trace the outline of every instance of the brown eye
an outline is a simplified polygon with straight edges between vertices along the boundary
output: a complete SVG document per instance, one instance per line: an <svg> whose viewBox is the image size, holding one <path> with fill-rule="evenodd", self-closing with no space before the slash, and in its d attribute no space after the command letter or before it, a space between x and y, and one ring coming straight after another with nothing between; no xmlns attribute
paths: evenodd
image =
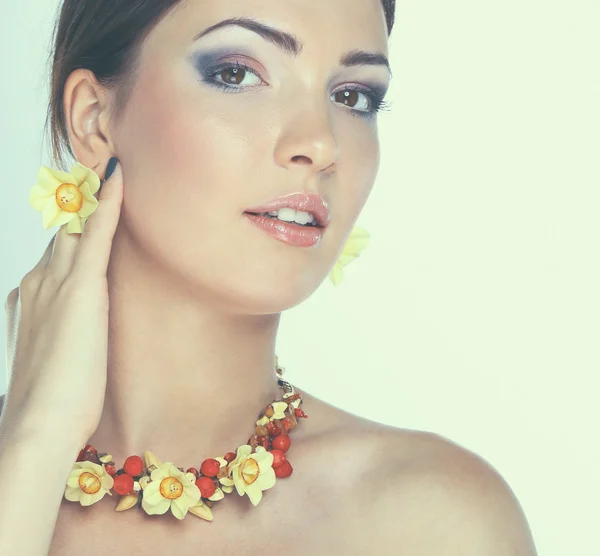
<svg viewBox="0 0 600 556"><path fill-rule="evenodd" d="M232 91L241 90L245 88L242 84L245 80L247 85L259 85L263 82L254 70L238 62L225 63L208 71L206 78L207 82L224 89L228 89ZM252 83L252 75L256 81ZM247 82L249 76L250 78L250 83Z"/></svg>
<svg viewBox="0 0 600 556"><path fill-rule="evenodd" d="M235 67L231 67L220 71L217 75L223 77L223 82L228 84L239 85L243 80L247 71L243 68Z"/></svg>
<svg viewBox="0 0 600 556"><path fill-rule="evenodd" d="M352 90L346 90L335 93L336 100L345 104L351 107L355 106L355 105L358 100L358 91Z"/></svg>
<svg viewBox="0 0 600 556"><path fill-rule="evenodd" d="M355 89L344 89L333 94L334 100L352 108L355 108L355 111L368 112L374 103L374 99L370 93L366 91ZM361 101L359 95L363 96L366 100Z"/></svg>

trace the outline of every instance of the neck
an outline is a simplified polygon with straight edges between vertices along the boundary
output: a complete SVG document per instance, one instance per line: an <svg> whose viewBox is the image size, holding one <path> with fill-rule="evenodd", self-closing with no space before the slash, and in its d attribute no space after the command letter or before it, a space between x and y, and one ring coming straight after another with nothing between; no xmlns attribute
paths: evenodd
<svg viewBox="0 0 600 556"><path fill-rule="evenodd" d="M143 456L144 450L150 450L162 461L172 461L177 466L198 468L204 459L222 455L245 443L252 434L261 409L284 393L277 385L275 371L275 343L280 314L260 315L234 314L217 305L214 293L194 291L190 284L176 283L177 278L140 257L139 250L128 248L122 239L115 236L108 273L110 303L108 368L105 402L99 426L89 442L101 452L111 453L118 469L129 455Z"/></svg>

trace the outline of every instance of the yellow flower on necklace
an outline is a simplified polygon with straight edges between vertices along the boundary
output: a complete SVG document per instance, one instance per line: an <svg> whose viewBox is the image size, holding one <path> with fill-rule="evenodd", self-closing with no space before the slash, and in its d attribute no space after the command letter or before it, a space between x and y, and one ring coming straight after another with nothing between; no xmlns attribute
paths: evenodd
<svg viewBox="0 0 600 556"><path fill-rule="evenodd" d="M343 277L343 268L358 257L363 250L367 247L370 239L370 235L364 228L358 227L354 227L341 254L330 272L329 277L334 286L338 286L342 281Z"/></svg>
<svg viewBox="0 0 600 556"><path fill-rule="evenodd" d="M276 482L275 472L272 466L274 456L272 453L258 447L256 452L252 454L252 448L249 444L238 447L237 456L229 465L233 482L239 495L247 494L251 502L256 507L262 498L262 492L273 487Z"/></svg>
<svg viewBox="0 0 600 556"><path fill-rule="evenodd" d="M74 502L79 502L83 506L90 506L103 498L105 494L113 495L109 491L114 485L114 478L106 472L104 467L98 464L87 461L83 461L75 463L68 479L66 489L64 495L67 500Z"/></svg>
<svg viewBox="0 0 600 556"><path fill-rule="evenodd" d="M284 419L286 416L284 412L288 407L288 402L275 402L271 404L272 408L273 408L274 412L273 416L271 416L270 421Z"/></svg>
<svg viewBox="0 0 600 556"><path fill-rule="evenodd" d="M36 182L30 191L29 200L32 207L42 212L42 222L45 229L67 224L67 233L82 233L84 225L88 218L96 209L99 203L93 195L100 189L100 180L95 171L76 162L69 173L42 166L38 173Z"/></svg>
<svg viewBox="0 0 600 556"><path fill-rule="evenodd" d="M165 462L151 472L150 481L143 491L142 507L149 515L164 514L170 509L173 515L180 520L184 519L190 507L197 505L201 497L200 491L185 473L181 471L171 462Z"/></svg>

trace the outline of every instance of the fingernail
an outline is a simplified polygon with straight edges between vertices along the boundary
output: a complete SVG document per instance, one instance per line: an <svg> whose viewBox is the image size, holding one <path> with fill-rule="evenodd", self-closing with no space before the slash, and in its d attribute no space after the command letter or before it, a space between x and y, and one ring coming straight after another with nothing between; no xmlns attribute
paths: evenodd
<svg viewBox="0 0 600 556"><path fill-rule="evenodd" d="M105 182L111 177L115 170L118 162L118 159L115 157L111 157L107 164L104 181Z"/></svg>

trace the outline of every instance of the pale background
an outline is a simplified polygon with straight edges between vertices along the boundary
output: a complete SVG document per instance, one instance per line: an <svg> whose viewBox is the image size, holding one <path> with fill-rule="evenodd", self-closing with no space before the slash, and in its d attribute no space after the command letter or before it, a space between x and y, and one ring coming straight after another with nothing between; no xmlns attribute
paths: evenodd
<svg viewBox="0 0 600 556"><path fill-rule="evenodd" d="M346 268L344 284L335 290L328 279L308 301L284 315L277 350L290 382L335 405L382 423L437 432L485 457L507 479L525 509L540 553L549 556L600 556L598 500L600 496L599 404L600 270L598 260L600 189L600 4L598 0L484 2L463 0L399 2L390 51L393 70L392 111L380 116L382 160L376 186L357 224L369 229L373 242L359 259ZM4 297L38 260L55 230L43 231L40 214L28 206L27 197L40 165L50 163L40 141L46 107L45 58L55 0L3 1L0 40L1 215L0 294ZM1 357L0 393L6 392L5 357Z"/></svg>

